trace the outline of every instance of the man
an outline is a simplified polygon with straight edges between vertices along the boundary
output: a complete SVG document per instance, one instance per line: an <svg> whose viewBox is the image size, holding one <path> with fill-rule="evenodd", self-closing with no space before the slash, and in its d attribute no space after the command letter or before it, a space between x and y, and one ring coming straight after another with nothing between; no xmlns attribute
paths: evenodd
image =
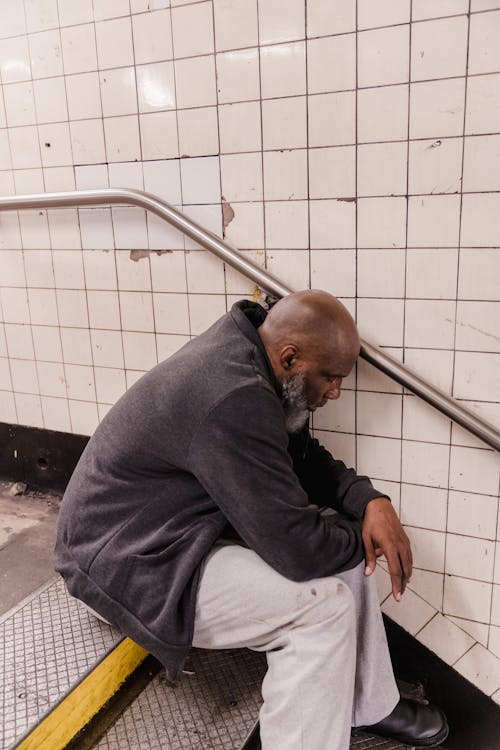
<svg viewBox="0 0 500 750"><path fill-rule="evenodd" d="M411 574L411 547L388 498L375 490L368 479L345 467L309 436L308 414L339 397L342 381L350 372L360 351L356 324L341 303L326 292L306 291L287 296L266 313L260 305L242 300L207 331L141 378L111 409L89 442L69 484L61 508L55 559L71 593L159 658L171 679L178 679L189 647L222 648L247 647L267 653L268 670L262 686L261 735L263 750L347 750L351 726L370 726L372 731L416 745L435 746L447 737L446 719L438 709L400 700L390 662L373 577L377 555L386 554L395 598L400 599Z"/></svg>

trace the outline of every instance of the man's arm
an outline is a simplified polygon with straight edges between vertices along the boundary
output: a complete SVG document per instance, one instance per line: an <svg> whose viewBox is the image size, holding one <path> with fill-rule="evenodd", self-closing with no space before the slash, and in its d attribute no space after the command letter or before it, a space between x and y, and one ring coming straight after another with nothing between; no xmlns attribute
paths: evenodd
<svg viewBox="0 0 500 750"><path fill-rule="evenodd" d="M327 506L362 520L362 534L366 561L365 574L370 575L374 573L377 557L385 555L388 564L394 598L399 601L411 576L412 568L412 556L410 543L388 497L375 489L367 476L358 475L353 469L348 469L343 462L335 459L318 441L310 436L308 425L300 433L290 436L289 451L292 457L295 471L311 502L323 506Z"/></svg>

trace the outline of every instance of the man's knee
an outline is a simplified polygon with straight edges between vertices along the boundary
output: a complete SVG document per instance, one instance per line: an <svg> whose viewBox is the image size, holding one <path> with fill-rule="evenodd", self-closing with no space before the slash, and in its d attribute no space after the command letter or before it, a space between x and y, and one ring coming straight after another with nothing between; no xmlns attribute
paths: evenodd
<svg viewBox="0 0 500 750"><path fill-rule="evenodd" d="M348 585L336 576L332 576L312 580L298 584L294 622L294 626L317 624L328 621L337 624L343 623L348 627L355 621L355 604L353 595Z"/></svg>

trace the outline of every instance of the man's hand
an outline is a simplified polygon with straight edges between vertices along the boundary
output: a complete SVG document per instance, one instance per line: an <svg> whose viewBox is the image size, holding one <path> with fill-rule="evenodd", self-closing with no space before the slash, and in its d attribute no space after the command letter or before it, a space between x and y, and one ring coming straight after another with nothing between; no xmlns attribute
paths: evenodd
<svg viewBox="0 0 500 750"><path fill-rule="evenodd" d="M365 550L366 565L365 570L365 575L370 575L375 571L377 557L385 555L387 561L392 583L392 592L395 599L400 601L406 585L410 579L412 570L412 555L410 542L389 500L385 498L376 498L368 503L365 512L362 528L362 533Z"/></svg>

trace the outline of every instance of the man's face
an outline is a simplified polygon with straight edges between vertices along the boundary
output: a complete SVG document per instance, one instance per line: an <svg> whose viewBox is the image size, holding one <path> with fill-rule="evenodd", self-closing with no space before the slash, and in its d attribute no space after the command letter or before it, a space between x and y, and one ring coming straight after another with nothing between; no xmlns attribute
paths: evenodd
<svg viewBox="0 0 500 750"><path fill-rule="evenodd" d="M325 356L318 358L304 358L297 360L293 373L282 380L282 400L284 408L288 432L294 432L300 430L306 422L310 413L323 406L330 400L337 400L340 396L343 378L347 377L355 362L355 357L351 354L344 356Z"/></svg>

